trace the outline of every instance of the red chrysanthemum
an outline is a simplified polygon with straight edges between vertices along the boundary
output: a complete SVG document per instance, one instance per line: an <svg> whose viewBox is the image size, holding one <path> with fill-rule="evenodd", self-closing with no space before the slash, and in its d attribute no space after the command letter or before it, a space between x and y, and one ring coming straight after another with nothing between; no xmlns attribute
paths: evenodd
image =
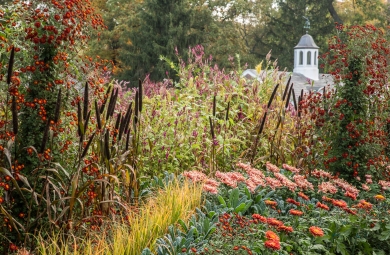
<svg viewBox="0 0 390 255"><path fill-rule="evenodd" d="M266 247L270 249L276 250L280 250L281 246L280 247L280 242L275 240L268 240L264 242L265 246Z"/></svg>

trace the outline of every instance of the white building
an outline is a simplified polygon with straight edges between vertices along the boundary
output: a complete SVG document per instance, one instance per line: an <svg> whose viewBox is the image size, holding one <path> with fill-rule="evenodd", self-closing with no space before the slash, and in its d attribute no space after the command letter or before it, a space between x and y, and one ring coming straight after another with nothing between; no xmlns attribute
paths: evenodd
<svg viewBox="0 0 390 255"><path fill-rule="evenodd" d="M300 40L298 44L294 48L294 66L293 73L299 73L312 80L317 81L319 80L318 56L319 47L315 43L312 37L308 34L303 35Z"/></svg>
<svg viewBox="0 0 390 255"><path fill-rule="evenodd" d="M311 90L317 91L322 88L328 85L333 85L333 77L328 74L320 74L318 66L319 64L318 58L319 54L319 48L314 41L312 37L307 33L301 37L298 44L294 48L294 67L293 72L285 72L279 71L279 75L285 75L287 80L291 75L291 81L294 85L294 90L297 98L302 89L305 93ZM255 69L248 69L243 72L242 76L248 79L253 79L255 78L261 80L260 77L264 77L265 73L258 74Z"/></svg>

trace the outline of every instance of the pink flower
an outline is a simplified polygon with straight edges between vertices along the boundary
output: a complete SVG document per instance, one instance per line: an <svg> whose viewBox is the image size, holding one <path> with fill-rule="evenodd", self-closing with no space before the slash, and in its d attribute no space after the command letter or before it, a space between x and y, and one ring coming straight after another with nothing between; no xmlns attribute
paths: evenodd
<svg viewBox="0 0 390 255"><path fill-rule="evenodd" d="M296 184L290 180L285 176L279 173L274 173L274 176L286 187L290 190L293 191L296 189L297 185L298 184Z"/></svg>
<svg viewBox="0 0 390 255"><path fill-rule="evenodd" d="M289 171L293 173L299 173L300 171L300 169L293 167L287 164L283 164L282 166L284 169Z"/></svg>
<svg viewBox="0 0 390 255"><path fill-rule="evenodd" d="M213 179L210 179L210 178L206 180L205 183L206 184L211 186L218 187L220 183Z"/></svg>
<svg viewBox="0 0 390 255"><path fill-rule="evenodd" d="M267 184L271 189L275 190L275 188L278 188L283 186L283 184L278 180L274 178L270 177L266 177L265 179Z"/></svg>
<svg viewBox="0 0 390 255"><path fill-rule="evenodd" d="M329 193L334 194L339 190L330 182L324 182L318 185L318 191L324 193Z"/></svg>
<svg viewBox="0 0 390 255"><path fill-rule="evenodd" d="M250 191L250 192L254 193L255 189L259 186L257 184L252 181L254 180L248 179L245 183L247 187Z"/></svg>
<svg viewBox="0 0 390 255"><path fill-rule="evenodd" d="M345 191L354 194L355 197L358 196L359 192L359 190L355 187L350 184L349 183L342 179L336 179L332 181L334 182L332 183L336 184L339 188L340 187Z"/></svg>
<svg viewBox="0 0 390 255"><path fill-rule="evenodd" d="M190 179L194 182L197 182L205 180L207 177L204 173L197 171L193 170L195 171L185 171L182 175L189 179Z"/></svg>
<svg viewBox="0 0 390 255"><path fill-rule="evenodd" d="M247 179L240 173L236 172L227 172L226 174L229 178L238 182L243 182Z"/></svg>
<svg viewBox="0 0 390 255"><path fill-rule="evenodd" d="M308 181L307 180L304 175L301 175L297 174L293 176L293 178L298 187L304 190L307 189L315 190L314 189L313 184Z"/></svg>
<svg viewBox="0 0 390 255"><path fill-rule="evenodd" d="M316 177L319 178L325 178L332 179L333 176L329 173L322 170L318 170L316 169L312 171L311 174Z"/></svg>
<svg viewBox="0 0 390 255"><path fill-rule="evenodd" d="M231 176L226 173L223 173L219 171L217 171L215 175L220 181L221 179L221 182L233 188L237 187L237 182L236 180L231 178Z"/></svg>
<svg viewBox="0 0 390 255"><path fill-rule="evenodd" d="M218 192L217 187L211 185L205 184L203 186L203 190L212 194L217 194Z"/></svg>
<svg viewBox="0 0 390 255"><path fill-rule="evenodd" d="M387 181L381 180L377 183L379 183L379 186L380 184L383 190L388 190L386 189L390 188L390 181Z"/></svg>
<svg viewBox="0 0 390 255"><path fill-rule="evenodd" d="M274 173L276 173L280 172L280 170L277 166L272 164L269 162L267 162L266 164L266 168L269 172L270 171Z"/></svg>

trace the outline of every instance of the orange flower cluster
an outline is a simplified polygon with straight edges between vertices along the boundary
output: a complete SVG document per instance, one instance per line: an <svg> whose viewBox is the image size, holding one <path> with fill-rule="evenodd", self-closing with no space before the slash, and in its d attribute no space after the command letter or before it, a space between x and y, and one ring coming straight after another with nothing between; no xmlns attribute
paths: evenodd
<svg viewBox="0 0 390 255"><path fill-rule="evenodd" d="M304 213L302 211L293 209L290 209L289 212L291 215L298 216L302 216Z"/></svg>
<svg viewBox="0 0 390 255"><path fill-rule="evenodd" d="M266 239L267 239L264 243L265 247L267 247L269 249L276 250L280 250L281 246L280 245L280 240L279 236L272 231L268 230L266 233Z"/></svg>
<svg viewBox="0 0 390 255"><path fill-rule="evenodd" d="M317 202L316 207L319 208L329 211L329 207L325 204L323 204L319 202Z"/></svg>
<svg viewBox="0 0 390 255"><path fill-rule="evenodd" d="M373 205L370 203L364 200L360 200L358 204L354 206L354 207L367 210L371 210Z"/></svg>
<svg viewBox="0 0 390 255"><path fill-rule="evenodd" d="M291 198L289 198L285 201L288 203L295 204L293 205L300 206L301 204L299 202Z"/></svg>
<svg viewBox="0 0 390 255"><path fill-rule="evenodd" d="M379 195L375 195L374 197L377 201L378 200L382 201L386 199L383 195L377 194Z"/></svg>
<svg viewBox="0 0 390 255"><path fill-rule="evenodd" d="M314 236L319 237L323 236L324 234L323 230L320 228L315 226L311 226L309 229L310 233Z"/></svg>
<svg viewBox="0 0 390 255"><path fill-rule="evenodd" d="M267 247L268 249L277 250L275 251L280 250L280 240L279 236L272 231L270 230L268 230L265 234L265 238L267 239L264 243L265 247Z"/></svg>

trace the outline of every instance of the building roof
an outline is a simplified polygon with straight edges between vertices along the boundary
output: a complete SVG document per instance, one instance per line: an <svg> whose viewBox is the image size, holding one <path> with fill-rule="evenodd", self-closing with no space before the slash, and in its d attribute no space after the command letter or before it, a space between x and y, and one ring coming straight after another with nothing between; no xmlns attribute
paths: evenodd
<svg viewBox="0 0 390 255"><path fill-rule="evenodd" d="M319 49L319 48L314 41L311 35L307 34L306 34L302 36L299 42L294 48L295 49Z"/></svg>
<svg viewBox="0 0 390 255"><path fill-rule="evenodd" d="M319 80L315 81L311 80L303 75L299 73L289 72L278 71L278 77L280 78L284 77L286 82L291 75L291 83L295 85L293 86L296 98L300 95L302 89L304 93L308 93L310 91L320 91L323 87L327 87L334 88L334 81L332 75L328 74L319 74ZM257 79L261 82L266 76L273 73L273 71L264 71L263 69L259 75L254 69L248 69L243 72L242 76L248 79Z"/></svg>

